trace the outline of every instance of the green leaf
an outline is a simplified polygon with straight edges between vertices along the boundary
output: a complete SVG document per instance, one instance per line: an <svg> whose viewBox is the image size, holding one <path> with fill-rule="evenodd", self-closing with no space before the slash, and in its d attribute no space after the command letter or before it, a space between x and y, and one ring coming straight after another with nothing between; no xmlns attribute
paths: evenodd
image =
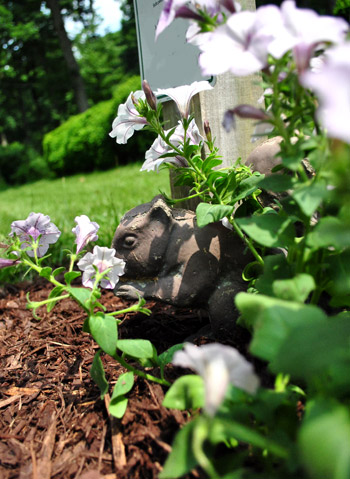
<svg viewBox="0 0 350 479"><path fill-rule="evenodd" d="M64 290L64 288L60 286L55 286L51 291L48 297L49 299L57 297L61 295ZM47 311L48 313L51 312L54 307L57 303L58 302L52 302L47 304Z"/></svg>
<svg viewBox="0 0 350 479"><path fill-rule="evenodd" d="M187 409L196 409L204 406L204 383L201 377L197 375L184 375L177 379L166 393L162 405L168 408L184 410Z"/></svg>
<svg viewBox="0 0 350 479"><path fill-rule="evenodd" d="M319 401L313 404L302 425L298 439L298 443L301 459L310 477L314 479L349 479L350 475L350 415L347 407L336 403L323 402Z"/></svg>
<svg viewBox="0 0 350 479"><path fill-rule="evenodd" d="M281 280L286 279L291 277L291 268L287 261L286 257L282 254L278 254L274 255L264 256L264 268L263 273L257 280L255 284L255 288L262 294L269 296L274 296L273 287L273 282L276 280Z"/></svg>
<svg viewBox="0 0 350 479"><path fill-rule="evenodd" d="M198 462L195 457L192 449L193 437L193 433L196 422L195 420L185 425L177 434L173 443L171 452L166 461L162 470L159 475L159 479L172 479L181 477L197 466Z"/></svg>
<svg viewBox="0 0 350 479"><path fill-rule="evenodd" d="M287 156L283 155L282 158L282 162L283 166L284 166L292 171L297 171L301 165L301 163L304 158L304 153L302 152L296 153L298 154Z"/></svg>
<svg viewBox="0 0 350 479"><path fill-rule="evenodd" d="M268 213L268 214L256 216L252 216L248 218L237 218L236 221L246 234L259 244L269 247L286 247L291 245L294 243L295 233L294 226L289 218L282 217L272 213Z"/></svg>
<svg viewBox="0 0 350 479"><path fill-rule="evenodd" d="M238 293L235 298L236 305L243 315L243 319L248 325L254 329L253 339L250 345L250 349L253 354L265 360L270 361L280 352L281 346L289 335L290 331L294 329L305 322L313 324L326 317L322 310L312 305L306 305L295 302L282 300L258 294Z"/></svg>
<svg viewBox="0 0 350 479"><path fill-rule="evenodd" d="M221 165L223 161L217 158L211 158L209 155L204 161L202 166L202 170L205 174L206 173L217 166Z"/></svg>
<svg viewBox="0 0 350 479"><path fill-rule="evenodd" d="M106 379L102 361L100 357L101 351L99 351L95 354L90 371L90 374L94 382L96 383L100 390L101 394L101 399L103 399L105 395L108 391L108 383Z"/></svg>
<svg viewBox="0 0 350 479"><path fill-rule="evenodd" d="M91 294L91 290L87 288L78 288L69 286L68 288L67 286L67 290L69 293L80 305L86 309L86 303L90 298Z"/></svg>
<svg viewBox="0 0 350 479"><path fill-rule="evenodd" d="M119 397L110 402L108 409L111 415L117 418L122 418L125 413L127 408L128 400L127 398L123 396L119 396Z"/></svg>
<svg viewBox="0 0 350 479"><path fill-rule="evenodd" d="M341 387L350 390L349 378L350 352L349 348L350 340L350 322L348 318L339 317L333 318L322 317L317 321L312 321L306 319L298 325L294 325L281 343L281 347L271 363L271 369L275 372L282 372L290 375L296 379L302 379L312 383L316 382L320 391L322 385L324 389L329 389Z"/></svg>
<svg viewBox="0 0 350 479"><path fill-rule="evenodd" d="M225 205L213 205L206 203L200 203L197 207L196 212L197 220L197 224L199 227L203 227L210 223L219 221L223 218L233 213L233 207Z"/></svg>
<svg viewBox="0 0 350 479"><path fill-rule="evenodd" d="M133 373L129 371L120 375L114 387L113 392L111 397L111 401L117 398L126 394L132 389L134 382L134 375Z"/></svg>
<svg viewBox="0 0 350 479"><path fill-rule="evenodd" d="M154 346L150 341L142 339L126 339L124 340L118 340L117 347L124 353L134 358L146 359L155 357L156 352Z"/></svg>
<svg viewBox="0 0 350 479"><path fill-rule="evenodd" d="M118 336L116 319L112 316L105 315L101 312L97 313L97 314L89 316L88 324L90 332L94 339L98 344L102 350L111 356L113 356L116 352Z"/></svg>
<svg viewBox="0 0 350 479"><path fill-rule="evenodd" d="M324 217L319 221L312 232L307 237L307 244L312 248L316 249L320 248L333 247L338 250L349 247L350 243L350 225L347 224L335 217Z"/></svg>
<svg viewBox="0 0 350 479"><path fill-rule="evenodd" d="M126 372L119 377L113 391L111 399L109 406L109 412L115 417L119 418L123 417L127 407L128 399L124 396L132 389L134 382L134 376L132 372Z"/></svg>
<svg viewBox="0 0 350 479"><path fill-rule="evenodd" d="M236 181L236 174L233 170L230 174L223 174L222 172L223 177L217 180L215 183L216 190L221 199L221 201L225 203L229 203L232 197L232 195L236 187L237 182Z"/></svg>
<svg viewBox="0 0 350 479"><path fill-rule="evenodd" d="M300 208L306 216L311 217L329 193L326 188L326 185L319 183L312 182L310 183L303 184L293 191L291 196L295 199Z"/></svg>
<svg viewBox="0 0 350 479"><path fill-rule="evenodd" d="M283 192L293 188L295 184L295 179L290 176L282 174L273 174L275 175L270 175L266 177L259 181L258 186L266 190L277 192Z"/></svg>
<svg viewBox="0 0 350 479"><path fill-rule="evenodd" d="M327 292L332 296L344 296L350 295L350 250L346 250L340 254L329 256L326 260L328 267L327 273L330 279L330 283L327 287Z"/></svg>
<svg viewBox="0 0 350 479"><path fill-rule="evenodd" d="M64 271L65 271L65 268L63 267L58 267L60 268L56 268L52 273L53 276L55 277Z"/></svg>
<svg viewBox="0 0 350 479"><path fill-rule="evenodd" d="M40 271L39 275L44 278L49 279L52 273L52 268L50 267L45 267Z"/></svg>
<svg viewBox="0 0 350 479"><path fill-rule="evenodd" d="M254 192L259 188L259 184L264 175L263 175L259 173L256 173L251 176L250 177L245 179L240 182L237 188L237 192L236 196L232 199L232 203L235 203L244 199L248 196L252 194Z"/></svg>
<svg viewBox="0 0 350 479"><path fill-rule="evenodd" d="M311 275L305 274L304 273L296 276L294 278L281 280L275 280L272 286L274 294L277 297L284 300L297 301L301 303L305 302L311 292L315 289L316 285L314 279Z"/></svg>
<svg viewBox="0 0 350 479"><path fill-rule="evenodd" d="M158 356L157 360L157 364L160 366L161 370L163 370L165 366L171 362L176 351L183 349L183 343L178 344L174 345L164 352Z"/></svg>
<svg viewBox="0 0 350 479"><path fill-rule="evenodd" d="M240 441L270 452L275 455L286 459L288 456L288 451L276 442L268 439L255 430L247 426L236 421L233 421L226 418L215 417L211 424L209 439L212 443L216 444L232 438L234 438Z"/></svg>
<svg viewBox="0 0 350 479"><path fill-rule="evenodd" d="M70 271L72 272L67 272L64 276L66 283L66 284L70 286L72 281L82 275L80 271Z"/></svg>

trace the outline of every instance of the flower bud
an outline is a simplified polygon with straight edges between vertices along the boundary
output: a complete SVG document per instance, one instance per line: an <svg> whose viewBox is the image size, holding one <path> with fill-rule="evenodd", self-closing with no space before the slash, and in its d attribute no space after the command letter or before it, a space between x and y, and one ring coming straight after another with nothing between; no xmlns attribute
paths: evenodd
<svg viewBox="0 0 350 479"><path fill-rule="evenodd" d="M261 109L259 109L250 105L244 104L240 105L239 105L233 109L234 113L235 114L241 118L246 118L260 120L265 120L269 119L269 116Z"/></svg>
<svg viewBox="0 0 350 479"><path fill-rule="evenodd" d="M151 109L155 111L157 110L157 101L156 97L153 92L148 83L147 80L143 80L142 83L142 88L145 94L147 102Z"/></svg>
<svg viewBox="0 0 350 479"><path fill-rule="evenodd" d="M210 121L206 120L204 122L204 130L206 137L208 141L208 142L212 142L212 136L210 127L209 122Z"/></svg>
<svg viewBox="0 0 350 479"><path fill-rule="evenodd" d="M20 263L20 261L19 260L15 260L4 258L0 258L0 269L7 267L16 265Z"/></svg>
<svg viewBox="0 0 350 479"><path fill-rule="evenodd" d="M245 104L241 104L232 109L226 111L224 115L223 126L228 133L232 128L235 128L235 116L242 118L248 119L263 120L268 120L271 118L261 109L259 109L251 105Z"/></svg>

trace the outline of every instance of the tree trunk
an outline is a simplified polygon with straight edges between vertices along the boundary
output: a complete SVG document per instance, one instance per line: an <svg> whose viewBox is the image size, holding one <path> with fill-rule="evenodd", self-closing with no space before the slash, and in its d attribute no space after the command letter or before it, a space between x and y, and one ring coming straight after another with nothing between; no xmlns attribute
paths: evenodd
<svg viewBox="0 0 350 479"><path fill-rule="evenodd" d="M77 104L79 112L83 112L89 108L88 101L82 76L81 76L78 64L74 56L71 42L66 32L59 4L59 0L46 0L47 4L51 11L54 27L58 37L59 41L71 78Z"/></svg>

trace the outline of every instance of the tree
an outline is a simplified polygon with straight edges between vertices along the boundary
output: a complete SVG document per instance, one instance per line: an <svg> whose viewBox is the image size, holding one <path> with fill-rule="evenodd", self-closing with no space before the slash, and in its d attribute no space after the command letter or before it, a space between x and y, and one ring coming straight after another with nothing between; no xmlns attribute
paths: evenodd
<svg viewBox="0 0 350 479"><path fill-rule="evenodd" d="M76 99L79 112L85 111L89 106L83 79L80 73L79 66L73 54L72 45L65 29L64 23L59 2L58 0L46 0L48 7L50 8L54 27L57 34L64 58L66 62L71 79Z"/></svg>
<svg viewBox="0 0 350 479"><path fill-rule="evenodd" d="M0 8L0 40L1 44L0 55L0 105L1 123L0 130L9 143L18 140L38 147L41 143L41 137L44 132L50 130L61 120L78 111L72 102L72 88L65 63L51 19L41 8L41 0L16 1L4 0Z"/></svg>
<svg viewBox="0 0 350 479"><path fill-rule="evenodd" d="M86 35L86 31L77 37L74 43L78 49L80 54L78 60L81 72L85 82L89 97L95 104L99 101L110 99L113 95L113 90L122 82L127 78L136 75L140 75L139 66L137 40L134 9L132 0L124 0L121 5L121 9L123 14L120 31L109 33L102 37L95 34L93 30L90 35Z"/></svg>

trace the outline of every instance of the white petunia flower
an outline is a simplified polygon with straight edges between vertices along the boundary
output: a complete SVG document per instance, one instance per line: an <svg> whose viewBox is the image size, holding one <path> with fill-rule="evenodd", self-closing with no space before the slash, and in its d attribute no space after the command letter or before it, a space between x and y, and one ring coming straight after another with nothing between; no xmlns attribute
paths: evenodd
<svg viewBox="0 0 350 479"><path fill-rule="evenodd" d="M208 414L214 416L225 396L229 383L249 393L254 394L259 386L259 379L254 372L251 364L234 348L217 343L207 344L199 347L189 343L185 343L184 350L176 352L172 361L174 365L193 369L203 378L205 387L205 409Z"/></svg>
<svg viewBox="0 0 350 479"><path fill-rule="evenodd" d="M96 241L98 238L97 232L100 226L95 222L91 222L89 218L86 215L76 216L75 221L78 225L71 230L76 236L77 252L76 250L77 255L90 241Z"/></svg>
<svg viewBox="0 0 350 479"><path fill-rule="evenodd" d="M85 287L93 288L95 282L96 270L100 273L109 270L100 282L101 288L113 289L119 280L119 276L124 275L125 265L125 261L114 256L116 252L114 248L100 247L96 245L93 250L93 253L89 252L82 258L78 261L77 265L83 273L82 282Z"/></svg>
<svg viewBox="0 0 350 479"><path fill-rule="evenodd" d="M318 97L319 101L319 106L317 110L317 116L321 124L327 131L327 135L344 141L350 144L350 42L348 41L341 45L328 49L322 62L315 71L307 71L301 77L300 81L306 87L314 91Z"/></svg>
<svg viewBox="0 0 350 479"><path fill-rule="evenodd" d="M159 89L155 92L156 96L166 95L172 99L176 104L182 117L187 118L190 112L190 102L193 96L200 92L206 90L210 90L214 88L206 81L196 81L190 85L186 85L174 88L163 89Z"/></svg>
<svg viewBox="0 0 350 479"><path fill-rule="evenodd" d="M112 130L109 134L112 138L116 138L116 142L119 144L126 144L128 139L132 136L135 130L140 130L147 124L147 120L138 113L134 103L137 103L141 99L146 100L144 92L140 90L134 93L132 92L127 99L126 103L119 105L117 116L114 120L112 126Z"/></svg>

